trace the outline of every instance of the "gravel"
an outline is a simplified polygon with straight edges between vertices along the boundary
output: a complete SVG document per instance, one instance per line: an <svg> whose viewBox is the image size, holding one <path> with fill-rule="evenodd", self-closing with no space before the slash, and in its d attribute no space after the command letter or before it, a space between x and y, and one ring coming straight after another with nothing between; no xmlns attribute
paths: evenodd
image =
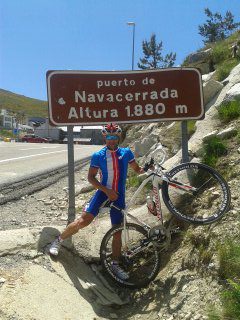
<svg viewBox="0 0 240 320"><path fill-rule="evenodd" d="M52 185L52 181L49 181L49 186L28 196L29 191L32 187L25 187L25 194L18 200L9 202L1 205L0 210L0 215L1 223L0 230L17 229L15 228L28 227L43 226L51 224L58 225L66 225L68 208L68 178L64 177ZM77 186L87 184L86 178L88 169L88 165L75 172L75 182ZM76 201L77 207L79 202L84 203L89 196L89 195L80 195Z"/></svg>

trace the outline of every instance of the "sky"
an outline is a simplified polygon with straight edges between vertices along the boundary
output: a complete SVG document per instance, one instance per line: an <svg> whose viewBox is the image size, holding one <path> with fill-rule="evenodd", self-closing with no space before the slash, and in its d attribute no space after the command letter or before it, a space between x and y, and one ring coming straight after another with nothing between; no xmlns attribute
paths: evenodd
<svg viewBox="0 0 240 320"><path fill-rule="evenodd" d="M128 25L127 22L135 22L135 37L134 68L138 70L137 63L142 56L142 40L149 40L152 34L156 34L157 42L163 41L163 55L175 51L177 56L175 66L179 66L187 55L203 47L203 39L198 33L198 26L206 22L205 8L209 8L213 13L218 12L225 16L226 11L230 10L234 16L235 23L240 21L240 0L119 0L0 0L0 88L33 98L47 100L46 77L47 70L96 70L101 71L124 70L132 70L132 53L133 27Z"/></svg>

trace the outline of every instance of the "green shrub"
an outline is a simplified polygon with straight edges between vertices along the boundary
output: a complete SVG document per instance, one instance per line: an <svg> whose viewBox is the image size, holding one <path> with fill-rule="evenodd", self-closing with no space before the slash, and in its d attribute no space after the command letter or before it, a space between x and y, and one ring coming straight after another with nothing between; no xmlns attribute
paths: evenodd
<svg viewBox="0 0 240 320"><path fill-rule="evenodd" d="M229 280L228 279L229 288L230 289L226 290L222 293L223 309L223 319L239 320L240 318L240 281L239 283L235 281Z"/></svg>
<svg viewBox="0 0 240 320"><path fill-rule="evenodd" d="M213 48L212 53L212 57L214 64L220 64L224 61L230 58L231 52L228 47L224 41L219 41Z"/></svg>
<svg viewBox="0 0 240 320"><path fill-rule="evenodd" d="M217 81L221 81L228 77L231 71L239 62L237 59L229 59L229 60L222 62L218 67L217 65L216 76Z"/></svg>
<svg viewBox="0 0 240 320"><path fill-rule="evenodd" d="M219 314L219 310L218 312L214 307L211 307L208 311L208 320L221 320L221 315Z"/></svg>
<svg viewBox="0 0 240 320"><path fill-rule="evenodd" d="M215 167L218 159L216 156L212 155L204 155L203 159L203 163L204 163L212 167Z"/></svg>
<svg viewBox="0 0 240 320"><path fill-rule="evenodd" d="M218 110L218 114L220 119L223 121L228 122L240 116L240 102L239 100L235 100L227 103L222 104Z"/></svg>
<svg viewBox="0 0 240 320"><path fill-rule="evenodd" d="M209 310L208 313L208 320L239 320L240 318L240 283L235 281L229 280L228 281L228 289L223 291L221 295L222 305L222 311L216 310L216 308L212 306Z"/></svg>
<svg viewBox="0 0 240 320"><path fill-rule="evenodd" d="M220 245L218 249L219 260L220 264L219 269L219 274L220 278L227 281L227 286L223 291L221 295L222 305L222 311L220 312L213 307L209 310L208 315L208 320L226 320L224 319L239 320L240 318L240 245L239 241L234 243L232 240L229 240L225 243Z"/></svg>
<svg viewBox="0 0 240 320"><path fill-rule="evenodd" d="M236 278L240 279L240 243L237 244L229 240L225 244L220 246L219 249L219 257L220 263L219 274L222 279L236 279Z"/></svg>
<svg viewBox="0 0 240 320"><path fill-rule="evenodd" d="M223 309L223 319L230 319L235 320L240 319L240 243L234 242L229 240L224 244L219 247L219 258L220 262L219 273L220 277L225 280L227 279L228 285L227 289L223 291L222 295Z"/></svg>
<svg viewBox="0 0 240 320"><path fill-rule="evenodd" d="M204 163L213 167L215 167L216 164L219 157L226 154L227 152L226 146L223 143L218 137L211 137L204 143L203 148L203 163Z"/></svg>

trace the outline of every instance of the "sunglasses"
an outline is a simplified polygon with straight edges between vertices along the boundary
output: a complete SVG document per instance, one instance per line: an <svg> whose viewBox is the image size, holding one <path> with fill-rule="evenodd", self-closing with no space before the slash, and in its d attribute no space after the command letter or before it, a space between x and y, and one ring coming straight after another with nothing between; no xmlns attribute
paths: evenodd
<svg viewBox="0 0 240 320"><path fill-rule="evenodd" d="M112 135L106 135L106 140L117 140L120 138L118 136Z"/></svg>

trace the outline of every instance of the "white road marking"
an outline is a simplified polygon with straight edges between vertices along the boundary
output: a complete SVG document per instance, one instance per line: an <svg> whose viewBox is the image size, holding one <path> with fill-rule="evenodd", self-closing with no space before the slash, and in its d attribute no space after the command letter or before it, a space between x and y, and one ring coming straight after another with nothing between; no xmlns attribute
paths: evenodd
<svg viewBox="0 0 240 320"><path fill-rule="evenodd" d="M14 158L7 159L3 160L0 160L0 163L9 162L17 160L29 158L38 156L51 154L54 153L54 154L56 153L63 152L67 152L67 150L60 150L62 151L58 151L45 153L38 154L25 156Z"/></svg>
<svg viewBox="0 0 240 320"><path fill-rule="evenodd" d="M31 148L18 149L22 151L30 150L34 150L38 149L39 151L39 148L35 147ZM59 147L57 146L53 146L49 147L43 147L40 149L55 149Z"/></svg>

